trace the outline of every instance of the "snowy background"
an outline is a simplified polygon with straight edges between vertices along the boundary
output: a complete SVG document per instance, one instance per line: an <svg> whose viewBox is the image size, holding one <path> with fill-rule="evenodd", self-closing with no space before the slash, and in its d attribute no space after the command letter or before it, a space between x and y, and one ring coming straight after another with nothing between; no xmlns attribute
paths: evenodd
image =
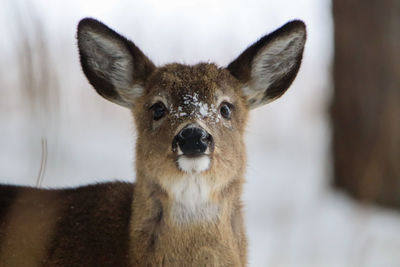
<svg viewBox="0 0 400 267"><path fill-rule="evenodd" d="M341 194L330 189L331 170L330 155L330 129L328 117L329 104L332 87L330 74L333 49L333 29L330 0L236 1L232 0L174 1L151 0L147 1L47 1L43 0L21 1L3 1L0 16L0 166L0 181L5 183L36 185L42 157L42 138L47 139L47 163L41 186L46 187L72 186L116 179L134 181L133 150L135 139L133 123L128 111L99 97L89 85L80 70L75 39L76 24L82 17L89 16L97 18L132 40L158 65L174 61L191 64L201 61L212 61L224 67L249 45L263 35L296 18L304 20L307 25L308 35L303 64L296 80L285 96L273 103L252 112L247 135L248 159L247 181L244 198L249 242L249 262L251 267L266 266L298 267L305 266L332 267L400 267L400 214L393 211L357 204ZM32 55L44 49L34 28L39 24L48 51L47 64L51 82L45 84L51 90L35 104L22 89L25 75L21 71L21 53L26 35L30 38ZM33 76L38 72L35 65L43 59L32 56Z"/></svg>

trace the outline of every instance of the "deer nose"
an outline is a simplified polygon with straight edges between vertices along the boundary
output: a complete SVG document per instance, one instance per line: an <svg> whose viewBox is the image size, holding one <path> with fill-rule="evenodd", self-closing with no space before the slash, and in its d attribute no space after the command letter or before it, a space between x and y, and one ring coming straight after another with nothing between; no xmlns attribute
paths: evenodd
<svg viewBox="0 0 400 267"><path fill-rule="evenodd" d="M212 137L208 132L201 128L192 125L188 125L179 132L175 137L172 146L175 151L178 146L184 155L191 156L196 156L204 153L207 149L213 142Z"/></svg>

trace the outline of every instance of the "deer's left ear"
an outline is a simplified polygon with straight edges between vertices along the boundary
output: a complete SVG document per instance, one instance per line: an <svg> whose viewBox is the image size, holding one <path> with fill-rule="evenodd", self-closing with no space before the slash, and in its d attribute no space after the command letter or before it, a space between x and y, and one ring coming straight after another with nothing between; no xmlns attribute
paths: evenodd
<svg viewBox="0 0 400 267"><path fill-rule="evenodd" d="M85 18L79 22L77 35L80 58L82 69L89 81L100 95L109 100L125 107L132 108L137 98L144 94L144 84L146 80L155 68L154 64L147 58L135 44L97 20L90 18Z"/></svg>
<svg viewBox="0 0 400 267"><path fill-rule="evenodd" d="M231 74L242 82L242 89L244 94L247 98L249 107L254 108L272 101L280 97L286 91L293 81L296 76L301 63L306 37L306 30L305 25L302 21L296 20L288 23L272 33L263 37L244 51L239 57L232 62L227 67Z"/></svg>

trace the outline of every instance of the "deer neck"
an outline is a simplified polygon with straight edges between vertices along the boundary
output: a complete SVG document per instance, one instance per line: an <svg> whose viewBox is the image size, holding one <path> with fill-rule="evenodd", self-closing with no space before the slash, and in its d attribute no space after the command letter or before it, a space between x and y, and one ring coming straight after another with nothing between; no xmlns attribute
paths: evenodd
<svg viewBox="0 0 400 267"><path fill-rule="evenodd" d="M136 183L134 195L132 221L140 221L141 218L148 218L157 216L158 222L184 229L190 227L191 225L208 224L218 225L230 221L235 205L239 204L240 200L243 182L241 178L236 179L224 187L217 190L205 181L201 175L189 175L188 175L169 185L167 189L163 186L149 179L138 179ZM136 216L140 215L140 218Z"/></svg>
<svg viewBox="0 0 400 267"><path fill-rule="evenodd" d="M196 254L200 251L221 247L220 242L229 243L233 250L239 250L239 241L244 234L242 227L242 219L240 195L243 181L241 177L218 191L206 184L201 175L195 176L188 175L166 189L163 185L154 182L148 177L138 176L135 188L131 220L131 236L132 252L136 262L145 263L139 259L146 256L150 253L159 254L159 258L172 253L168 248L185 253L191 251ZM150 262L155 265L158 262ZM153 255L153 259L158 257Z"/></svg>

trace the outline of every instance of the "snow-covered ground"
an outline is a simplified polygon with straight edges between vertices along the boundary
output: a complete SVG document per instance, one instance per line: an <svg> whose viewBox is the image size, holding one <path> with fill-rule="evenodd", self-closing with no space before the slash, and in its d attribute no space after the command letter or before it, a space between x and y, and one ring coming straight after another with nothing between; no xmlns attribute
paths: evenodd
<svg viewBox="0 0 400 267"><path fill-rule="evenodd" d="M244 195L249 246L249 262L252 267L266 266L299 267L305 266L326 267L400 267L400 213L375 207L361 205L330 189L330 128L327 114L330 90L330 64L332 49L332 30L329 1L312 0L256 1L176 1L170 2L153 0L144 2L126 1L111 5L111 1L70 1L62 7L54 1L37 0L32 2L46 23L49 34L55 70L59 74L60 98L57 114L45 114L32 121L28 111L22 108L20 92L13 85L13 59L4 37L9 33L7 28L0 28L2 55L3 62L7 62L7 68L0 67L2 83L0 103L0 182L35 185L41 161L41 138L46 137L48 147L47 164L42 186L51 187L71 186L115 179L134 181L133 152L135 136L133 124L128 111L105 101L94 92L81 74L74 41L75 25L80 18L88 15L97 17L132 39L158 64L176 60L180 62L215 61L221 65L225 65L256 39L291 19L302 18L308 26L308 38L303 65L293 87L279 100L252 112L247 134L248 160L247 182Z"/></svg>

